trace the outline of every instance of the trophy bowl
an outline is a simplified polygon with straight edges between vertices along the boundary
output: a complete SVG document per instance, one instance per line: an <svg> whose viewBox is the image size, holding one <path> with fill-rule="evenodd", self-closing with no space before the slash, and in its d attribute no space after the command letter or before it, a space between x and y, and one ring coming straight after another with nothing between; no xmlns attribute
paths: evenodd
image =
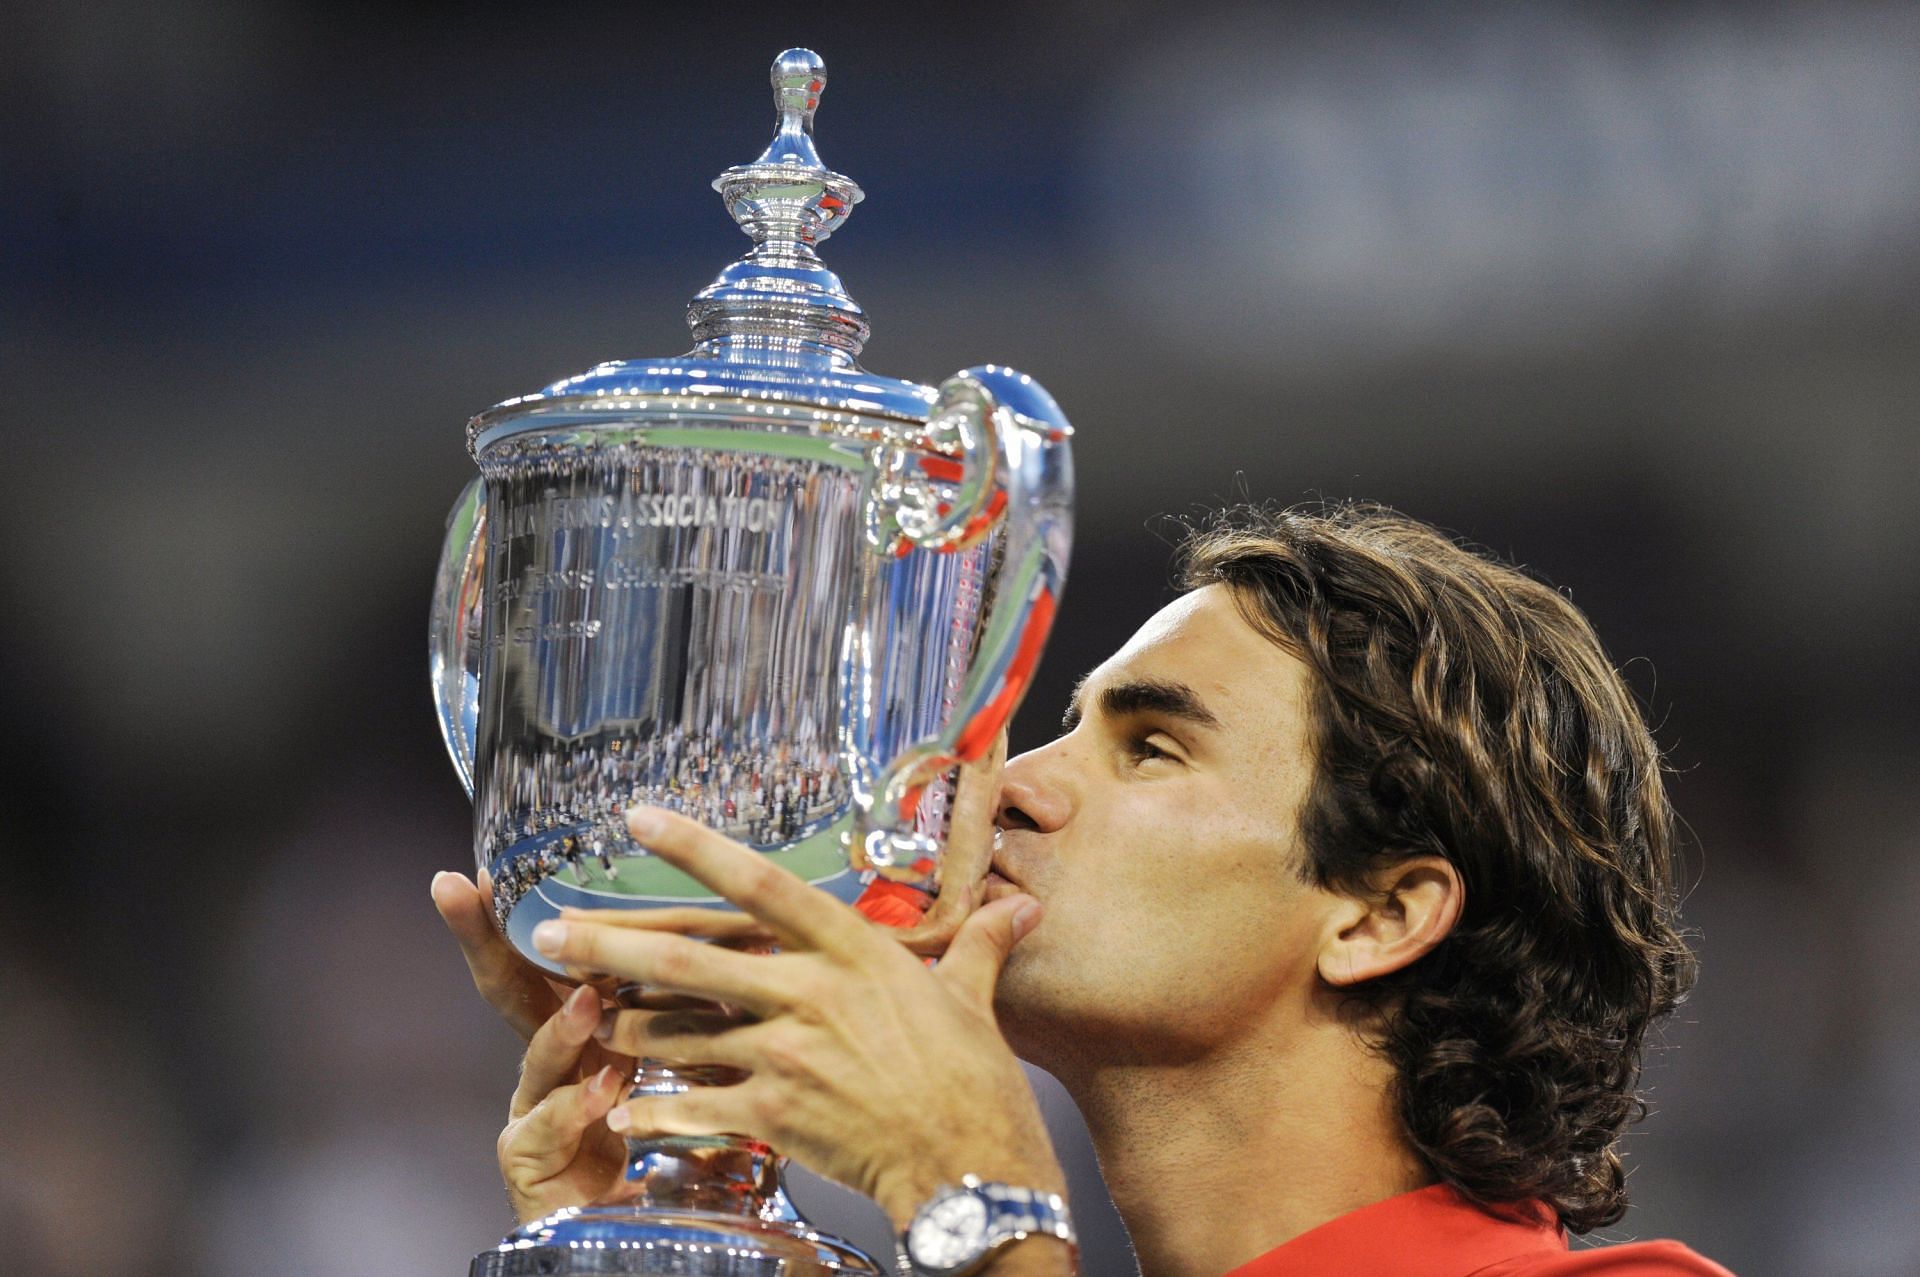
<svg viewBox="0 0 1920 1277"><path fill-rule="evenodd" d="M532 928L564 909L724 903L628 837L622 813L636 803L682 811L849 902L879 879L935 891L955 767L988 752L1030 683L1061 592L1071 539L1071 427L1033 379L993 364L967 370L934 387L873 375L855 362L869 331L865 316L815 252L863 196L857 184L820 164L811 131L826 73L818 55L796 48L775 60L776 137L758 160L726 171L713 184L754 246L690 303L694 348L682 357L611 362L477 415L467 439L479 472L452 509L430 620L430 673L442 734L475 807L474 850L503 933L528 960L562 977L531 945ZM526 1225L474 1261L472 1273L812 1274L882 1272L869 1256L807 1227L780 1191L778 1154L754 1140L630 1139L625 1173L605 1201ZM643 1060L634 1084L641 1091L705 1084L702 1073Z"/></svg>

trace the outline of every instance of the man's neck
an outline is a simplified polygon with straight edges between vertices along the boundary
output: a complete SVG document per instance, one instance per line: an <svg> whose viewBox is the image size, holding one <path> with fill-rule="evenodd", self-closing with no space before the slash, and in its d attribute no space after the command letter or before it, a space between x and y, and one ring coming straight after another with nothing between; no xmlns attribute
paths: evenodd
<svg viewBox="0 0 1920 1277"><path fill-rule="evenodd" d="M1405 1142L1389 1094L1392 1070L1343 1031L1329 1026L1283 1048L1248 1039L1230 1053L1178 1064L1105 1064L1062 1078L1086 1118L1109 1191L1129 1231L1145 1277L1216 1277L1341 1214L1432 1182L1432 1177Z"/></svg>

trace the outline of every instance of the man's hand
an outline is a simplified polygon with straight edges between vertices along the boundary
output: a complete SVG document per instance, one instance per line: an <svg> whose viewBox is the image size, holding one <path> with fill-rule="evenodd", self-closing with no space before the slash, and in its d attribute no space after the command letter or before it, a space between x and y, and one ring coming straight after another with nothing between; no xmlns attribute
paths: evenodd
<svg viewBox="0 0 1920 1277"><path fill-rule="evenodd" d="M608 1125L620 1130L686 1135L737 1134L763 1140L815 1170L872 1196L900 1227L936 1189L968 1174L1063 1193L1064 1179L1025 1077L997 1029L992 1010L993 987L1007 954L1039 921L1040 905L1029 896L1012 895L978 909L959 927L934 971L848 907L738 844L681 816L639 807L627 819L636 840L757 920L782 947L776 954L749 954L660 930L642 913L572 913L535 929L535 944L574 973L601 972L659 991L739 1007L754 1019L617 1013L601 1031L610 1049L674 1063L723 1065L750 1074L741 1084L632 1099L610 1111Z"/></svg>
<svg viewBox="0 0 1920 1277"><path fill-rule="evenodd" d="M532 1035L523 1064L521 1078L510 1105L509 1119L497 1142L498 1163L517 1219L524 1225L564 1207L582 1205L602 1197L624 1164L625 1143L601 1122L625 1091L632 1066L609 1062L581 1078L583 1060L602 1015L601 1000L592 988L582 986Z"/></svg>
<svg viewBox="0 0 1920 1277"><path fill-rule="evenodd" d="M590 987L573 988L552 980L514 949L495 926L484 874L477 884L456 873L444 872L434 877L431 892L436 908L459 943L478 992L528 1044L520 1079L496 1147L500 1169L517 1217L523 1224L565 1206L583 1205L602 1195L623 1163L624 1143L600 1122L627 1089L635 1061L608 1051L591 1036L603 1017L600 995Z"/></svg>
<svg viewBox="0 0 1920 1277"><path fill-rule="evenodd" d="M477 884L458 873L441 872L432 879L431 896L438 911L460 947L477 990L523 1040L530 1041L542 1024L551 1019L571 990L549 979L512 947L495 925L487 879L483 872Z"/></svg>
<svg viewBox="0 0 1920 1277"><path fill-rule="evenodd" d="M548 978L514 949L495 925L486 875L481 873L477 884L459 873L443 872L435 875L430 891L437 910L459 944L477 990L525 1041L558 1010L571 989ZM978 907L992 851L994 803L1007 748L1007 734L1003 731L986 757L960 768L947 844L941 858L941 890L923 919L915 926L889 931L894 940L925 956L936 957L943 953L964 920Z"/></svg>

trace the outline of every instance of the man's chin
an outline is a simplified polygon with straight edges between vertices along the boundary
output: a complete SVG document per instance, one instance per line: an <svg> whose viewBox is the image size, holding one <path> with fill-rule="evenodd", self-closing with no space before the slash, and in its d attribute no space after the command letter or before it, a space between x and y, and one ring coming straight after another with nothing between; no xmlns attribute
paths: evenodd
<svg viewBox="0 0 1920 1277"><path fill-rule="evenodd" d="M995 989L994 1007L996 1018L1011 1043L1017 1037L1047 1036L1055 1018L1045 979L1045 959L1039 952L1022 952L1030 941L1022 941L1011 952L1001 970Z"/></svg>

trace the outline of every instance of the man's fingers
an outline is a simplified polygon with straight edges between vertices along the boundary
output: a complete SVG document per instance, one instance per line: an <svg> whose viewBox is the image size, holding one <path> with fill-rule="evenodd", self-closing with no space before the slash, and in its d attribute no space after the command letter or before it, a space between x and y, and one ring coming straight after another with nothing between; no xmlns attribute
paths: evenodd
<svg viewBox="0 0 1920 1277"><path fill-rule="evenodd" d="M1007 751L1007 733L1003 730L986 756L960 768L946 846L941 858L939 893L921 922L893 933L892 938L919 955L936 957L943 953L964 920L979 906L991 860L1000 775Z"/></svg>
<svg viewBox="0 0 1920 1277"><path fill-rule="evenodd" d="M550 1094L573 1080L601 1014L599 997L593 989L583 986L575 991L555 1014L533 1034L523 1060L520 1080L510 1103L510 1120L516 1120L528 1114Z"/></svg>
<svg viewBox="0 0 1920 1277"><path fill-rule="evenodd" d="M614 1000L620 1009L653 1012L687 1010L694 1009L711 1009L713 1004L710 1000L661 991L634 984L620 987Z"/></svg>
<svg viewBox="0 0 1920 1277"><path fill-rule="evenodd" d="M734 910L682 906L644 909L562 909L568 919L641 930L668 932L727 942L740 946L761 942L771 943L775 938L765 925L750 915Z"/></svg>
<svg viewBox="0 0 1920 1277"><path fill-rule="evenodd" d="M994 988L1001 969L1012 950L1039 922L1041 907L1034 897L1016 894L994 901L974 913L960 929L935 970L935 975L982 1013L991 1014Z"/></svg>
<svg viewBox="0 0 1920 1277"><path fill-rule="evenodd" d="M614 1106L607 1115L607 1126L624 1135L737 1135L777 1143L768 1129L769 1100L751 1078L735 1086L696 1087L678 1094L634 1098Z"/></svg>
<svg viewBox="0 0 1920 1277"><path fill-rule="evenodd" d="M627 814L628 831L643 847L680 869L740 909L760 920L786 945L838 953L857 952L874 941L863 918L849 907L816 889L767 858L683 816L657 808L635 806Z"/></svg>
<svg viewBox="0 0 1920 1277"><path fill-rule="evenodd" d="M501 1170L512 1186L523 1190L564 1170L576 1157L583 1138L594 1122L602 1120L623 1095L622 1076L614 1067L604 1067L584 1081L556 1089L508 1127L500 1146Z"/></svg>
<svg viewBox="0 0 1920 1277"><path fill-rule="evenodd" d="M529 1039L552 1015L561 1002L539 970L517 953L495 927L485 891L459 873L443 872L433 878L431 893L437 910L459 944L477 990L523 1039Z"/></svg>
<svg viewBox="0 0 1920 1277"><path fill-rule="evenodd" d="M950 825L950 850L955 843L963 843L965 852L978 857L984 877L984 863L990 854L992 835L994 831L999 786L1008 748L1008 734L1003 728L988 753L977 761L962 765L959 771Z"/></svg>
<svg viewBox="0 0 1920 1277"><path fill-rule="evenodd" d="M716 1065L751 1070L753 1041L747 1030L755 1023L705 1004L706 1008L664 1012L622 1011L610 1016L600 1029L601 1040L608 1050L678 1065Z"/></svg>
<svg viewBox="0 0 1920 1277"><path fill-rule="evenodd" d="M603 972L625 982L646 986L650 989L739 1006L761 1017L776 1013L789 1005L792 996L778 984L777 956L751 955L669 933L627 929L569 920L545 921L534 929L533 940L540 952L570 970Z"/></svg>
<svg viewBox="0 0 1920 1277"><path fill-rule="evenodd" d="M939 894L919 921L908 927L889 929L888 937L921 957L936 958L944 953L963 922L979 904L983 894L982 882L969 880L959 875L947 879L948 863L943 857L943 881Z"/></svg>

